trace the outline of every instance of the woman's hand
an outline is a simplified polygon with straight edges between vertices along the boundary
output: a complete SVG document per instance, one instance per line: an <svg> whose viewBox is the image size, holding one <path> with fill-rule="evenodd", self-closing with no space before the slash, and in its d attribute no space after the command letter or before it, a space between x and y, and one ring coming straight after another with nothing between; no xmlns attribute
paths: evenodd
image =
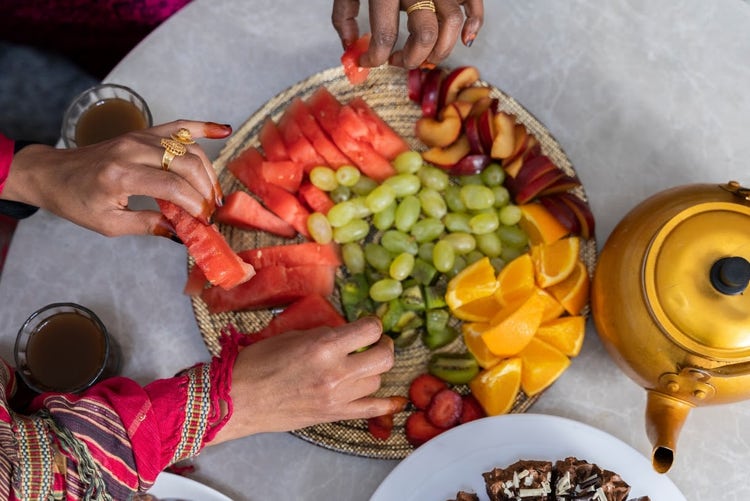
<svg viewBox="0 0 750 501"><path fill-rule="evenodd" d="M393 341L387 336L382 336L382 326L376 317L362 319L336 328L319 328L307 331L291 331L250 345L240 352L234 366L231 392L234 408L233 415L225 427L218 433L214 443L262 432L289 431L320 423L359 418L366 418L401 411L403 404L393 399L372 397L373 393L380 387L381 375L394 365Z"/></svg>
<svg viewBox="0 0 750 501"><path fill-rule="evenodd" d="M408 68L414 68L423 64L436 65L448 57L460 36L464 45L470 46L482 27L484 15L483 0L433 0L436 12L426 9L415 10L408 15L407 24L409 35L402 50L394 50L398 38L400 10L406 10L419 0L370 0L369 5L370 24L372 36L368 52L360 59L360 66L373 67L387 63ZM360 0L333 0L332 21L345 49L358 38L359 32L356 19L359 13Z"/></svg>
<svg viewBox="0 0 750 501"><path fill-rule="evenodd" d="M165 149L160 143L162 138L168 138L182 128L189 130L193 138L225 138L231 134L231 126L214 123L181 120L126 134L89 146L71 149L58 149L41 145L26 146L14 156L2 198L38 206L80 225L108 236L131 234L152 234L170 237L174 236L170 225L160 212L148 210L133 211L128 209L128 196L141 195L168 200L180 206L203 222L208 222L216 207L222 203L223 195L211 162L198 144L189 144L184 155L174 157L167 171L162 168L162 159Z"/></svg>

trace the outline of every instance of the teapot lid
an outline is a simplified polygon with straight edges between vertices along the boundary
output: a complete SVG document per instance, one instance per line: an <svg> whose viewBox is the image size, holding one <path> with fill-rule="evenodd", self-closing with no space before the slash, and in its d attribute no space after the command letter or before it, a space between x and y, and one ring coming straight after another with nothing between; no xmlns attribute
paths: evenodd
<svg viewBox="0 0 750 501"><path fill-rule="evenodd" d="M657 231L648 248L644 262L643 275L646 297L653 316L664 332L685 349L718 360L729 360L750 357L750 238L750 205L746 203L721 202L701 203L688 207L671 218Z"/></svg>

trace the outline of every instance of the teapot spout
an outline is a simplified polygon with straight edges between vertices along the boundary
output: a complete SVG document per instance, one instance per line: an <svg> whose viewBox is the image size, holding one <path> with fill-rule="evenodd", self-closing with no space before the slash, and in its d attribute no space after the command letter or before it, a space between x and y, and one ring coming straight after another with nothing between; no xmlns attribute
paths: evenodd
<svg viewBox="0 0 750 501"><path fill-rule="evenodd" d="M660 392L649 390L646 411L646 426L647 434L653 447L652 452L652 463L654 470L660 473L666 473L672 466L676 449L676 443L681 429L693 405L687 401L681 400Z"/></svg>

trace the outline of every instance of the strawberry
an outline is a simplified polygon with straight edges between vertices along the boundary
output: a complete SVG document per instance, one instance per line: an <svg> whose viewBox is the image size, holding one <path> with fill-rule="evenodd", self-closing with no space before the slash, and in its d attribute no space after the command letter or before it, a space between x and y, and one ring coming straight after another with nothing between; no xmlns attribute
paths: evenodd
<svg viewBox="0 0 750 501"><path fill-rule="evenodd" d="M409 415L405 423L405 435L408 442L415 447L417 447L446 430L435 426L428 420L425 411L417 411Z"/></svg>
<svg viewBox="0 0 750 501"><path fill-rule="evenodd" d="M370 418L367 420L368 432L376 439L385 441L390 437L394 423L394 414L388 414Z"/></svg>
<svg viewBox="0 0 750 501"><path fill-rule="evenodd" d="M428 373L424 373L416 377L412 382L409 389L409 397L413 404L419 409L425 410L429 405L434 395L440 391L447 388L447 384L440 379Z"/></svg>
<svg viewBox="0 0 750 501"><path fill-rule="evenodd" d="M462 396L453 390L446 388L435 394L425 412L428 420L437 427L444 428L449 428L458 424L462 409Z"/></svg>
<svg viewBox="0 0 750 501"><path fill-rule="evenodd" d="M459 423L461 424L481 418L486 416L486 413L479 402L473 395L469 394L462 397L463 402Z"/></svg>

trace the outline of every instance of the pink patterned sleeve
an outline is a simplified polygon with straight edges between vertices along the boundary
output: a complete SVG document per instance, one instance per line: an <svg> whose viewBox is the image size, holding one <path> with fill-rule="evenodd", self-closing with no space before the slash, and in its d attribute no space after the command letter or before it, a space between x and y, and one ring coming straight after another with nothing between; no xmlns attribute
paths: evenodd
<svg viewBox="0 0 750 501"><path fill-rule="evenodd" d="M14 141L13 141L0 133L0 194L2 191L9 172L14 153Z"/></svg>

